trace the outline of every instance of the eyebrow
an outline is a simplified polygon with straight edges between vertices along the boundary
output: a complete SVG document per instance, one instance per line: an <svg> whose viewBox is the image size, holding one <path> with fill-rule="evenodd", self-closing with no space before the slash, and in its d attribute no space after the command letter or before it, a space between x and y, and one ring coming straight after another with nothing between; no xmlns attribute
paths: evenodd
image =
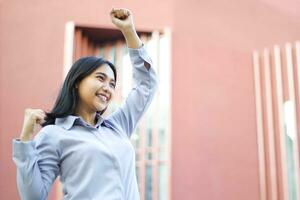
<svg viewBox="0 0 300 200"><path fill-rule="evenodd" d="M102 72L95 72L95 75L105 75L103 76L108 77L107 74L106 74ZM115 79L110 79L114 82L116 82Z"/></svg>

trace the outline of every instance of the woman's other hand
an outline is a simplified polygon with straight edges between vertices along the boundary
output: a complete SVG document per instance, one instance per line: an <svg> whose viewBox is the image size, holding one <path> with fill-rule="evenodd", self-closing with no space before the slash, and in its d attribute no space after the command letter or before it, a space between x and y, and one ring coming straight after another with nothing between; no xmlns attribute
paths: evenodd
<svg viewBox="0 0 300 200"><path fill-rule="evenodd" d="M26 109L25 109L23 126L20 138L22 142L23 141L28 141L35 131L37 126L38 125L43 123L46 115L44 111L40 109L34 109L28 108Z"/></svg>

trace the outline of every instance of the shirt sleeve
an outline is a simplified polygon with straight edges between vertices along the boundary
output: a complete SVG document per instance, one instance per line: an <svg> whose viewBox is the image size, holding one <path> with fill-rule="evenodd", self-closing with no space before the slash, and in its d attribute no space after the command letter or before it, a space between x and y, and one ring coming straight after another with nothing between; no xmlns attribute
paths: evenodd
<svg viewBox="0 0 300 200"><path fill-rule="evenodd" d="M131 62L133 66L133 79L134 85L129 94L125 100L120 107L107 118L113 125L116 124L120 127L122 131L126 133L128 137L130 137L136 126L139 120L145 112L149 106L154 96L156 89L157 85L157 81L156 74L153 68L153 63L146 51L144 45L136 49L129 48L129 54Z"/></svg>
<svg viewBox="0 0 300 200"><path fill-rule="evenodd" d="M34 138L36 139L30 141L24 142L17 139L13 139L13 160L16 165L17 169L17 185L20 196L22 200L43 200L47 199L48 193L51 187L59 172L59 156L58 152L53 144L53 139L49 138L49 136L45 133L41 132Z"/></svg>

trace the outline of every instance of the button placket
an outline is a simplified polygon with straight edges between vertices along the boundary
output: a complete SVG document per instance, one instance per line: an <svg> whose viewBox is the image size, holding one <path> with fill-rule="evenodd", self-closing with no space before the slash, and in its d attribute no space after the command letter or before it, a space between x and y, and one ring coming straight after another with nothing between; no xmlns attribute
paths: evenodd
<svg viewBox="0 0 300 200"><path fill-rule="evenodd" d="M122 186L121 189L122 193L124 193L124 189L122 184L122 180L121 167L116 156L111 152L109 146L103 141L104 140L100 138L101 135L99 129L98 129L94 127L89 127L91 128L88 128L91 133L97 138L97 140L101 142L105 147L107 151L110 155L113 160L114 161L112 161L114 165L116 170L118 173L120 178L120 182Z"/></svg>
<svg viewBox="0 0 300 200"><path fill-rule="evenodd" d="M119 164L117 160L117 157L111 152L109 146L103 141L104 140L100 138L100 134L98 129L94 127L88 127L88 129L96 138L96 139L102 143L106 150L110 155L113 160L113 162L115 166L115 167L119 172L120 170L121 169Z"/></svg>

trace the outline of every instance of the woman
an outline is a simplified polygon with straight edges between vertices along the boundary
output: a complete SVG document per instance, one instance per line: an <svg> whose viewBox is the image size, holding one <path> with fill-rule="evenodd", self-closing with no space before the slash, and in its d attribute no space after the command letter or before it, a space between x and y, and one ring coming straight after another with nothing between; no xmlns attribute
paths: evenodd
<svg viewBox="0 0 300 200"><path fill-rule="evenodd" d="M156 84L156 76L152 66L152 62L145 50L135 30L131 12L126 9L113 9L110 13L112 22L124 35L133 67L133 77L136 83L120 108L104 119L101 115L106 109L114 95L114 91L117 79L117 75L114 65L103 59L95 57L84 57L75 62L71 68L65 80L61 91L51 112L47 113L39 109L26 109L22 131L19 139L13 139L13 159L17 167L17 185L22 200L42 200L47 198L49 191L58 174L63 186L64 199L81 200L139 200L139 195L135 171L135 153L129 139L139 120L149 105L154 95ZM41 124L43 127L37 135L31 140L36 124Z"/></svg>

